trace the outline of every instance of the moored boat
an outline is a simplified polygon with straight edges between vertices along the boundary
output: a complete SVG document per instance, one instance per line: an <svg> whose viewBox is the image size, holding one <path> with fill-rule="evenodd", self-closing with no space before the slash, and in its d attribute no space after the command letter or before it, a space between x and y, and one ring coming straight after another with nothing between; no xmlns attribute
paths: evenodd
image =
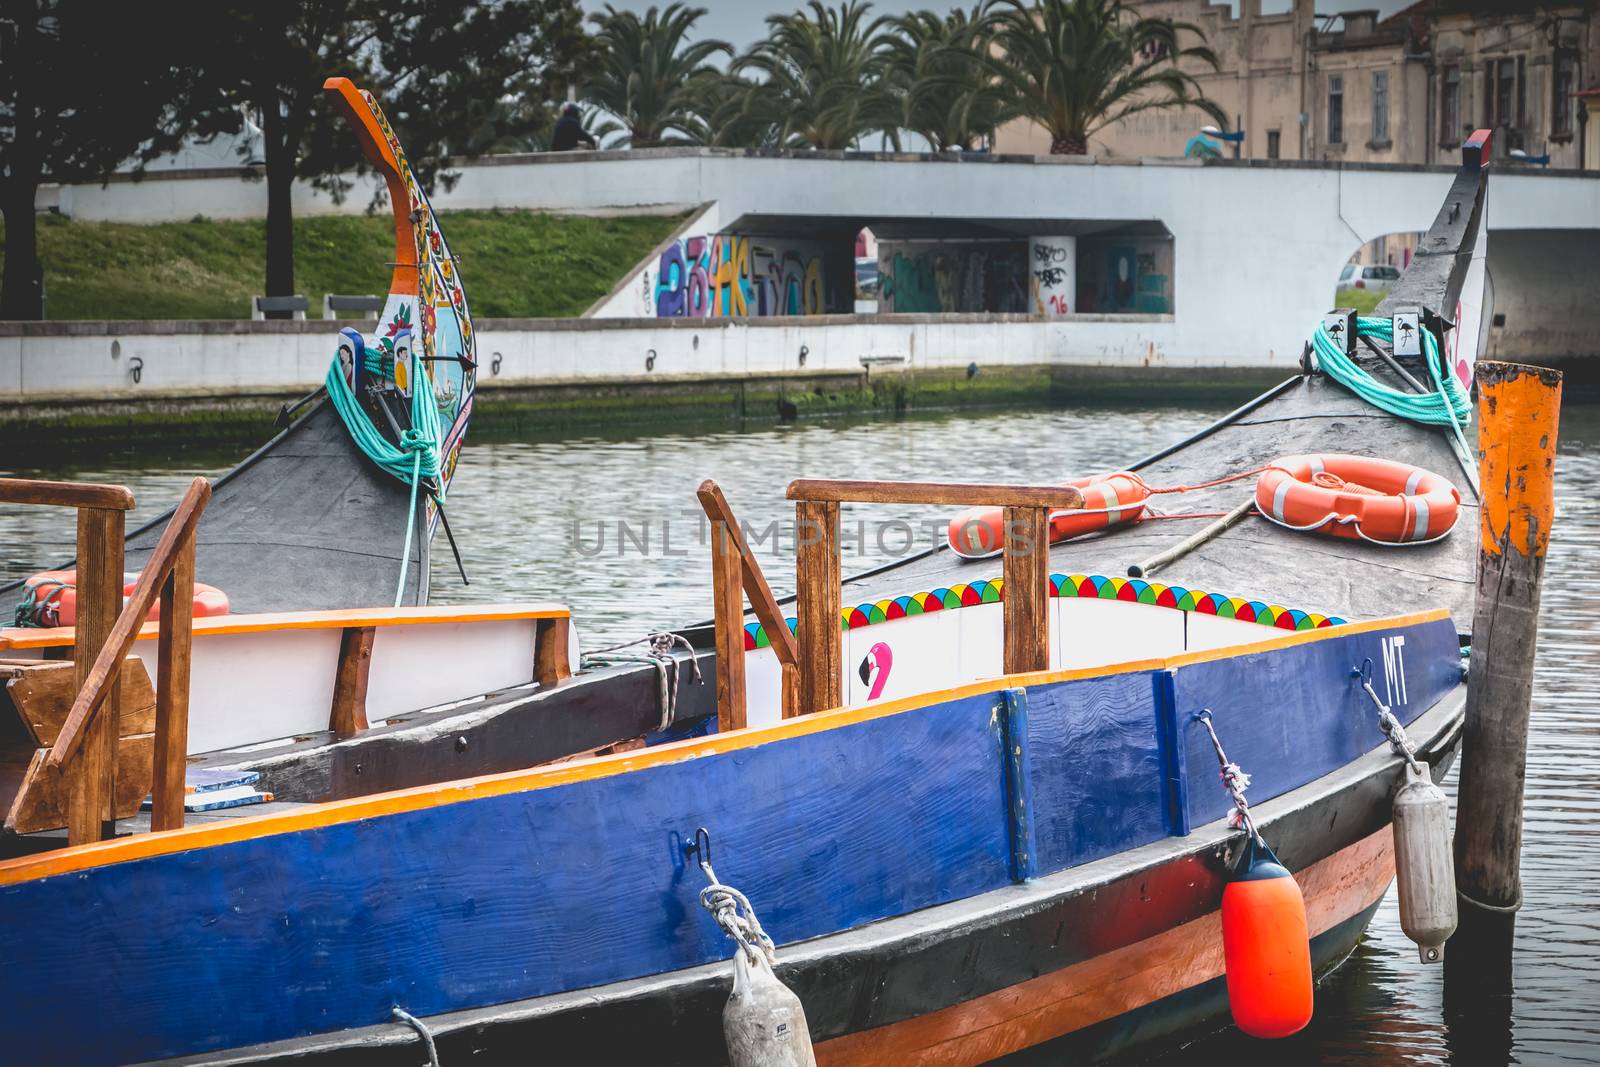
<svg viewBox="0 0 1600 1067"><path fill-rule="evenodd" d="M1150 487L1176 489L1190 511L1220 512L1207 537L1182 536L1179 523L1141 519L1040 551L1007 550L1003 570L944 551L844 583L829 526L842 500L863 499L1004 507L1043 545L1050 510L1083 506L1062 487L793 483L802 542L792 625L734 538L718 542L717 625L690 633L695 651L566 675L570 631L563 608L537 606L482 664L520 657L511 690L437 702L364 730L334 729L271 749L203 755L200 767L256 770L278 798L260 815L206 814L180 827L0 861L0 988L16 1011L0 1028L0 1045L21 1059L396 1062L415 1059L421 1029L445 1062L477 1054L607 1062L726 1063L719 1017L729 989L730 928L758 955L770 934L779 977L799 995L819 1063L971 1063L1033 1055L1095 1059L1224 1015L1227 1005L1220 900L1246 843L1218 770L1249 773L1249 820L1300 884L1312 966L1324 973L1350 952L1394 876L1390 804L1407 762L1384 737L1378 708L1391 712L1437 779L1460 741L1473 541L1461 533L1395 548L1287 529L1238 509L1255 498L1247 478L1288 455L1379 454L1455 482L1465 528L1475 525L1476 494L1456 480L1451 432L1390 417L1319 374L1304 373L1135 470ZM354 700L342 664L363 680L407 678L404 655L362 674L359 630L388 636L378 615L261 620L267 638L324 630L324 669L261 679L264 700L302 707L313 721ZM1401 296L1433 308L1476 299L1469 286L1484 180L1477 142ZM1452 354L1470 365L1473 343L1445 327ZM291 698L283 688L314 675L329 687ZM732 511L708 488L708 509L726 531ZM108 966L122 977L118 998L100 996ZM690 659L719 685L689 681Z"/></svg>

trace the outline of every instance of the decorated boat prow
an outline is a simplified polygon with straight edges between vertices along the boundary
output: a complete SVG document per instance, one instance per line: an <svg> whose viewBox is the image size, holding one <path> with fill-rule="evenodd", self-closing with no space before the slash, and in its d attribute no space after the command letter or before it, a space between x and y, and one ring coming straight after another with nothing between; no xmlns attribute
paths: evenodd
<svg viewBox="0 0 1600 1067"><path fill-rule="evenodd" d="M428 600L431 538L445 518L446 499L473 412L476 375L476 336L458 266L430 204L378 102L347 80L335 77L325 85L330 101L344 113L370 165L386 180L395 236L390 292L373 334L330 322L325 385L296 405L298 420L286 406L281 433L213 483L214 495L197 532L197 576L223 595L222 612L253 613L425 604ZM0 587L21 625L70 625L74 612L62 617L60 593L74 584L75 568L69 563L44 568L25 581ZM130 587L174 512L168 511L128 534L126 553ZM196 602L196 614L214 614L217 603Z"/></svg>

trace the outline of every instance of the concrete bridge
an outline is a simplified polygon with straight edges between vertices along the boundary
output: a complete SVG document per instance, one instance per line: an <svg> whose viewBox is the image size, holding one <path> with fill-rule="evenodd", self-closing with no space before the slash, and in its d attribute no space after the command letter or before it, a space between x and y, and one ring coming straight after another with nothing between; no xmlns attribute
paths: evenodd
<svg viewBox="0 0 1600 1067"><path fill-rule="evenodd" d="M484 388L564 382L644 382L991 365L1105 368L1137 378L1229 368L1288 371L1312 325L1331 302L1340 267L1361 244L1383 235L1426 229L1447 192L1453 168L1182 160L1094 161L1060 157L748 152L710 149L651 150L498 157L467 166L454 190L434 198L439 209L524 208L570 213L688 212L679 233L639 264L616 264L622 281L581 320L480 321L481 346L495 361ZM320 382L330 350L332 327L309 323L0 323L0 398L283 391ZM1481 354L1587 369L1600 345L1600 175L1500 169L1489 186L1486 314L1477 324ZM137 221L259 213L263 187L227 169L56 191L59 208L81 218ZM853 315L855 236L865 226L879 236L884 314ZM360 210L368 200L358 188L341 207L301 189L298 208L304 212Z"/></svg>

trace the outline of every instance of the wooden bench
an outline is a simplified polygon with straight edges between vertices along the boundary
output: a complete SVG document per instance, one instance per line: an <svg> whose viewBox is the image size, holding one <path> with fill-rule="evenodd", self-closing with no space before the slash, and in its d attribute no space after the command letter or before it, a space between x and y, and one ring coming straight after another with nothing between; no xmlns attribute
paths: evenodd
<svg viewBox="0 0 1600 1067"><path fill-rule="evenodd" d="M67 801L61 772L45 764L76 697L75 666L71 660L0 660L0 745L0 804L5 832L22 834L66 827ZM124 663L121 678L114 807L117 820L134 815L152 788L156 697L150 676L139 657L129 656Z"/></svg>

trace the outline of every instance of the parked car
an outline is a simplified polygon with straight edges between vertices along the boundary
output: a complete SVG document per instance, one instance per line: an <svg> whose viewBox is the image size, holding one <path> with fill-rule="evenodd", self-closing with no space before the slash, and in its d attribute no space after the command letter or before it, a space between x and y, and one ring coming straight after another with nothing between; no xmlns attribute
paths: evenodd
<svg viewBox="0 0 1600 1067"><path fill-rule="evenodd" d="M1399 269L1393 266L1348 264L1343 268L1338 281L1338 288L1349 288L1385 291L1391 288L1400 275Z"/></svg>

